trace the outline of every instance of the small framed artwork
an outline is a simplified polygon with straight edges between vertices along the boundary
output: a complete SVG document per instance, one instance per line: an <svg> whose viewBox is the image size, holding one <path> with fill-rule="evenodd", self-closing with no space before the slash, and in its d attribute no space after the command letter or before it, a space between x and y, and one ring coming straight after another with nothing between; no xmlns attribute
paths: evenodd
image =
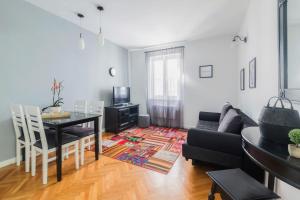
<svg viewBox="0 0 300 200"><path fill-rule="evenodd" d="M205 66L200 66L199 69L199 77L202 78L213 78L213 65L203 65Z"/></svg>
<svg viewBox="0 0 300 200"><path fill-rule="evenodd" d="M244 91L245 89L245 68L244 68L240 70L240 90Z"/></svg>
<svg viewBox="0 0 300 200"><path fill-rule="evenodd" d="M255 58L251 60L249 64L249 88L256 88L256 58Z"/></svg>

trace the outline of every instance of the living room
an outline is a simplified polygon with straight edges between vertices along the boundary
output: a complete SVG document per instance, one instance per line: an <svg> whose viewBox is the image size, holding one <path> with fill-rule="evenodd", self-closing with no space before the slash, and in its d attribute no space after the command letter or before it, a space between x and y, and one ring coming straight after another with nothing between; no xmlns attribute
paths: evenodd
<svg viewBox="0 0 300 200"><path fill-rule="evenodd" d="M300 159L288 150L294 141L297 152L300 143L287 137L300 128L291 115L298 119L300 107L298 58L299 53L297 27L300 17L298 13L300 5L297 0L227 0L152 1L140 0L119 1L115 0L63 0L1 0L0 5L0 78L1 82L0 131L0 199L214 199L214 192L217 199L277 199L290 200L299 199L299 185ZM269 120L274 124L266 147L262 141L264 120ZM277 134L280 124L291 127L281 138ZM269 107L273 109L270 117L266 117ZM253 141L252 133L257 136Z"/></svg>

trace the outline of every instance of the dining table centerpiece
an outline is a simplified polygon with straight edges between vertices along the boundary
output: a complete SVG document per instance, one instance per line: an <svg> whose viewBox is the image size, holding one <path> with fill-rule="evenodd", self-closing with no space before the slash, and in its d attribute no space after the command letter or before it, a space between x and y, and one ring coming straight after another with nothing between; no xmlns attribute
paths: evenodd
<svg viewBox="0 0 300 200"><path fill-rule="evenodd" d="M63 99L61 96L61 92L63 89L64 88L62 83L64 82L62 81L58 81L55 79L54 79L51 87L52 97L52 105L46 107L42 109L42 111L46 111L47 110L49 112L58 113L62 111L62 105L64 104Z"/></svg>

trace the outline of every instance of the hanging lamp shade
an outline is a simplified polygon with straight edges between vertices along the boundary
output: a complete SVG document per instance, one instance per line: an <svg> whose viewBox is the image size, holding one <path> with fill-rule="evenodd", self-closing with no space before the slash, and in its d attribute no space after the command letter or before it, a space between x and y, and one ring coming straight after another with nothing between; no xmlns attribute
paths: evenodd
<svg viewBox="0 0 300 200"><path fill-rule="evenodd" d="M82 33L80 33L79 46L80 49L83 50L85 49L85 41L83 37Z"/></svg>
<svg viewBox="0 0 300 200"><path fill-rule="evenodd" d="M97 6L97 10L98 9L100 13L99 16L99 20L100 28L99 32L97 36L98 43L101 47L102 46L105 44L105 40L101 27L101 12L105 9L101 6Z"/></svg>
<svg viewBox="0 0 300 200"><path fill-rule="evenodd" d="M100 30L97 36L98 43L100 46L104 46L105 42L105 39L103 34L101 30Z"/></svg>
<svg viewBox="0 0 300 200"><path fill-rule="evenodd" d="M82 33L80 33L79 42L79 48L82 50L86 49L85 48L85 41ZM80 13L77 13L78 18L79 16L80 21L80 25L81 25L81 21L84 17L84 15Z"/></svg>

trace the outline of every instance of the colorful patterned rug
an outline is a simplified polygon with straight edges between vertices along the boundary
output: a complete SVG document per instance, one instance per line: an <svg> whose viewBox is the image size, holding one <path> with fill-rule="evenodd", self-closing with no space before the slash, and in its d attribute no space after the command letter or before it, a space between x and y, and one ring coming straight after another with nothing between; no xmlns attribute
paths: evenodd
<svg viewBox="0 0 300 200"><path fill-rule="evenodd" d="M182 145L186 140L187 134L186 130L170 128L154 127L144 128L135 128L129 129L118 134L108 139L103 140L103 155L109 157L113 158L145 168L153 170L162 173L167 174L170 170L174 164L182 150Z"/></svg>

